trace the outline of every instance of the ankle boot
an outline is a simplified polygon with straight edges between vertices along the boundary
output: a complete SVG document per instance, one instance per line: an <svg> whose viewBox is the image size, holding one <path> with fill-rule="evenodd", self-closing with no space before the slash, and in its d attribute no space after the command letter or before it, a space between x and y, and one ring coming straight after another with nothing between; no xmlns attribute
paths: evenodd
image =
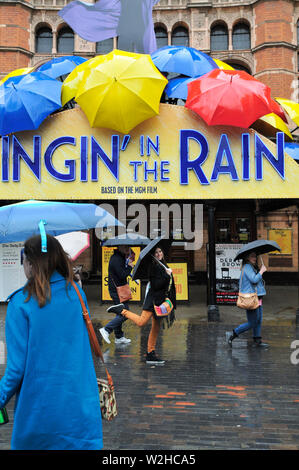
<svg viewBox="0 0 299 470"><path fill-rule="evenodd" d="M264 347L266 348L270 346L266 343L262 342L262 338L260 337L253 337L253 346L258 347Z"/></svg>
<svg viewBox="0 0 299 470"><path fill-rule="evenodd" d="M231 347L232 345L232 341L237 337L239 336L235 333L235 331L234 329L231 335L228 340L228 343Z"/></svg>

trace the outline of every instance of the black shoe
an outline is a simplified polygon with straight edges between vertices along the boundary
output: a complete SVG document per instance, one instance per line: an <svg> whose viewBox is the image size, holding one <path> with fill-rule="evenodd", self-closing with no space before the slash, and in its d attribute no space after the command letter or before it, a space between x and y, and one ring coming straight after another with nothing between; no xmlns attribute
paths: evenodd
<svg viewBox="0 0 299 470"><path fill-rule="evenodd" d="M113 305L108 308L107 309L106 311L110 313L121 314L122 311L125 307L123 303L118 304L114 305Z"/></svg>
<svg viewBox="0 0 299 470"><path fill-rule="evenodd" d="M146 363L148 364L152 364L161 365L165 363L165 361L156 357L155 351L151 351L153 352L147 353L146 358Z"/></svg>
<svg viewBox="0 0 299 470"><path fill-rule="evenodd" d="M234 329L233 331L229 338L228 339L228 343L231 347L232 345L232 341L237 337L239 336L235 333Z"/></svg>
<svg viewBox="0 0 299 470"><path fill-rule="evenodd" d="M253 337L253 346L258 347L262 347L266 348L270 346L266 343L262 342L262 338L260 337Z"/></svg>

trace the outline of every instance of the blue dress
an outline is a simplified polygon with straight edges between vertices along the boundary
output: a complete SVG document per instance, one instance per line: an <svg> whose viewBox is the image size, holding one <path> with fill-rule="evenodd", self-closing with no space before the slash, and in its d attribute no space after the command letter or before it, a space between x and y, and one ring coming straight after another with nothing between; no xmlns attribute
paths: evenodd
<svg viewBox="0 0 299 470"><path fill-rule="evenodd" d="M101 415L98 390L89 339L79 299L73 287L69 285L66 292L66 281L58 272L54 272L51 278L51 300L41 309L33 297L25 303L27 296L21 288L10 296L6 318L7 367L4 376L0 382L0 408L4 407L15 393L16 397L11 448L19 450L99 450L103 447ZM85 294L81 289L81 293L86 303Z"/></svg>

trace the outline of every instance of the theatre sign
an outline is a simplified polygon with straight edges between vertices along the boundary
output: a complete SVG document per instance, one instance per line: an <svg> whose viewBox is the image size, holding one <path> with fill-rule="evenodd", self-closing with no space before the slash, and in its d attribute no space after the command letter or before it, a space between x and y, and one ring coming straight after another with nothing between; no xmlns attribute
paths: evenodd
<svg viewBox="0 0 299 470"><path fill-rule="evenodd" d="M284 151L284 133L278 133L276 144L250 129L206 125L198 115L183 107L161 104L159 115L144 122L127 135L120 134L107 129L91 128L82 110L78 108L58 113L50 117L35 131L28 131L2 137L1 142L0 199L140 199L197 199L298 198L299 165Z"/></svg>

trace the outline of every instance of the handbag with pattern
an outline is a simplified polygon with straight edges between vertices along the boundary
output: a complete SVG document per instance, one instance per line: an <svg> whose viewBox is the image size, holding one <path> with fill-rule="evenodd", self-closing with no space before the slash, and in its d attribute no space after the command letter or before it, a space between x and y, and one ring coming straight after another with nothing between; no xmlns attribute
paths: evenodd
<svg viewBox="0 0 299 470"><path fill-rule="evenodd" d="M115 396L113 380L106 367L105 367L107 379L101 379L97 378L99 393L100 405L102 418L110 421L117 416L116 396ZM90 342L96 356L101 358L103 364L105 364L102 352L97 338L87 309L82 297L78 288L73 281L72 284L76 291L80 300L82 308L82 313L85 321L89 336Z"/></svg>

